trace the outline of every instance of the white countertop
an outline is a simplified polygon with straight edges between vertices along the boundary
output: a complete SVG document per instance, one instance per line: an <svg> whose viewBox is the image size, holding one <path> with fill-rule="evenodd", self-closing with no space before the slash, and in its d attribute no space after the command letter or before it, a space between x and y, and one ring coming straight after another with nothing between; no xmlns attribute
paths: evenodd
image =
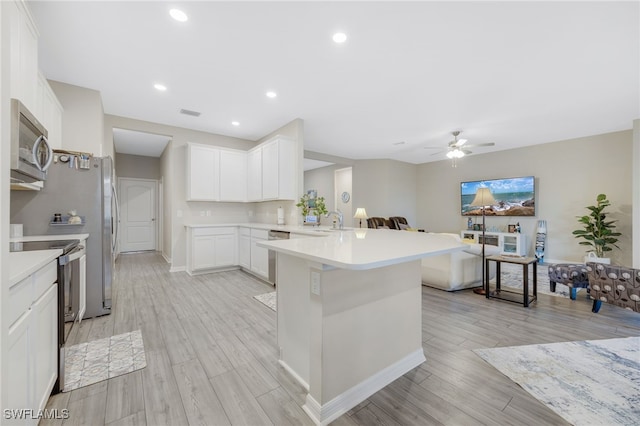
<svg viewBox="0 0 640 426"><path fill-rule="evenodd" d="M83 234L68 234L46 235L38 235L26 236L11 238L9 242L16 242L39 241L43 241L66 240L71 240L76 239L81 241L85 240L89 238L90 234L85 233Z"/></svg>
<svg viewBox="0 0 640 426"><path fill-rule="evenodd" d="M257 245L272 250L343 269L360 270L372 269L419 259L424 257L460 251L468 246L447 235L382 229L364 229L359 229L340 231L330 231L325 238L306 238L286 240L260 241Z"/></svg>
<svg viewBox="0 0 640 426"><path fill-rule="evenodd" d="M248 223L232 223L210 224L185 224L184 226L188 228L200 228L223 227L244 227L256 229L271 230L275 230L307 235L314 236L318 236L327 235L338 231L332 230L330 226L323 226L317 227L313 226L293 225L281 225L261 223L256 223L252 222ZM346 231L354 229L352 228L345 228Z"/></svg>
<svg viewBox="0 0 640 426"><path fill-rule="evenodd" d="M37 271L61 255L63 250L59 249L53 249L51 250L42 250L22 252L13 252L9 254L9 287L10 287Z"/></svg>

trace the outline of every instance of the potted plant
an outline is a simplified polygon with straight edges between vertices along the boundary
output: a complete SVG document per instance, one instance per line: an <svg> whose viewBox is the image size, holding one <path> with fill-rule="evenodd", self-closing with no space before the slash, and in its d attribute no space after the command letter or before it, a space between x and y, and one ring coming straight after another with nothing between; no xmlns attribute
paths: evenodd
<svg viewBox="0 0 640 426"><path fill-rule="evenodd" d="M312 199L308 193L306 193L301 197L299 202L295 205L301 209L302 216L305 221L309 214L316 216L316 224L319 225L321 216L328 213L325 203L325 197L317 197Z"/></svg>
<svg viewBox="0 0 640 426"><path fill-rule="evenodd" d="M607 213L603 210L607 207L611 205L605 194L599 194L597 197L597 205L585 207L591 211L589 215L578 217L578 222L583 225L583 229L576 230L572 231L576 238L585 239L578 244L589 246L593 249L596 257L602 259L595 259L592 254L585 260L595 261L599 261L603 263L609 263L609 259L605 257L605 253L611 251L613 247L619 248L616 244L619 239L615 238L621 235L619 232L615 232L615 220L607 220Z"/></svg>

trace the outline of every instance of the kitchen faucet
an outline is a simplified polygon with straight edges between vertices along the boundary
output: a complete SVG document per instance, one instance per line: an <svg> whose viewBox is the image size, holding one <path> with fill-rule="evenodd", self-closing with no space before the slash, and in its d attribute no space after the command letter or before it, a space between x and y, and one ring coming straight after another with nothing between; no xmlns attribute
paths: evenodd
<svg viewBox="0 0 640 426"><path fill-rule="evenodd" d="M344 228L343 223L344 217L342 212L338 209L335 210L337 211L332 211L326 214L325 217L329 218L332 214L337 216L338 222L338 226L341 231Z"/></svg>

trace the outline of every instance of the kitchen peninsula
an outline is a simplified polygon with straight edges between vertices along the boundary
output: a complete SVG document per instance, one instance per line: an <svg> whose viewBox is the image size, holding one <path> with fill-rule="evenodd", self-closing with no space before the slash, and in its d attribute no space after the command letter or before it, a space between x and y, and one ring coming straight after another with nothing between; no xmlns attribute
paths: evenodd
<svg viewBox="0 0 640 426"><path fill-rule="evenodd" d="M304 410L317 424L327 424L402 375L425 361L422 345L421 278L421 261L423 257L463 250L464 245L442 235L390 230L356 229L348 231L333 231L327 237L261 242L257 244L277 253L277 336L281 363L308 391Z"/></svg>

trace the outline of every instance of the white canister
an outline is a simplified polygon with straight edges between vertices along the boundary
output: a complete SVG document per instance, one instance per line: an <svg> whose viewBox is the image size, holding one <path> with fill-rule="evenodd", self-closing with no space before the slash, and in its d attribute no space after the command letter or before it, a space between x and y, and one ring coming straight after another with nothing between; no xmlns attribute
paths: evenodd
<svg viewBox="0 0 640 426"><path fill-rule="evenodd" d="M10 238L18 238L23 236L23 224L10 224Z"/></svg>
<svg viewBox="0 0 640 426"><path fill-rule="evenodd" d="M284 213L284 209L281 207L280 206L277 210L277 224L279 225L283 225L285 224Z"/></svg>

